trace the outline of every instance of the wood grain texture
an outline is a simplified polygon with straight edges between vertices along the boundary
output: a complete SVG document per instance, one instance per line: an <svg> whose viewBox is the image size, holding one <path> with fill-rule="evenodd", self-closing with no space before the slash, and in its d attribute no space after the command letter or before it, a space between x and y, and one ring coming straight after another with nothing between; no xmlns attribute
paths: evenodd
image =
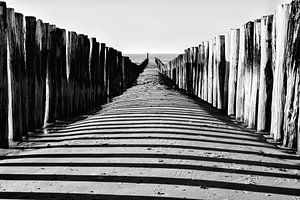
<svg viewBox="0 0 300 200"><path fill-rule="evenodd" d="M244 121L244 112L245 92L244 86L245 82L245 38L245 34L246 34L244 26L241 26L240 29L239 51L239 55L238 53L239 58L237 70L237 89L236 94L237 92L236 99L236 112L235 116L237 120L242 121Z"/></svg>
<svg viewBox="0 0 300 200"><path fill-rule="evenodd" d="M272 39L273 19L273 14L268 16L264 16L261 20L261 47L260 78L258 106L257 127L257 131L268 131L270 127L271 113L272 86L273 85L272 58L272 43L273 43Z"/></svg>
<svg viewBox="0 0 300 200"><path fill-rule="evenodd" d="M281 141L283 138L283 122L284 110L286 90L285 85L286 68L284 63L285 57L285 50L287 42L287 35L288 23L290 12L290 7L289 3L284 5L280 5L277 7L276 18L276 24L275 22L276 30L276 46L275 59L276 57L275 64L274 77L272 97L272 108L271 125L271 129L270 131L275 141Z"/></svg>
<svg viewBox="0 0 300 200"><path fill-rule="evenodd" d="M258 19L254 21L253 44L253 62L252 75L251 92L250 96L249 117L248 126L252 129L256 129L257 119L258 101L259 83L260 77L259 79L260 71L261 51L261 21L262 20Z"/></svg>
<svg viewBox="0 0 300 200"><path fill-rule="evenodd" d="M244 88L245 92L244 111L244 122L247 126L249 124L250 106L251 93L252 83L253 62L253 38L254 24L253 22L249 22L245 24L245 71L245 77Z"/></svg>
<svg viewBox="0 0 300 200"><path fill-rule="evenodd" d="M236 93L237 88L238 68L239 58L239 54L240 34L240 30L238 29L231 29L230 34L230 54L229 59L230 63L229 70L228 91L228 107L227 114L230 115L235 115L236 111L236 101L237 91Z"/></svg>
<svg viewBox="0 0 300 200"><path fill-rule="evenodd" d="M287 45L285 53L285 62L287 78L286 91L287 91L286 95L284 111L284 117L283 132L284 130L283 139L283 146L290 148L297 148L297 137L299 137L298 127L297 126L299 115L299 99L300 91L299 82L300 72L299 68L300 52L299 50L300 46L300 1L294 1L291 3L290 14L288 23L287 40Z"/></svg>

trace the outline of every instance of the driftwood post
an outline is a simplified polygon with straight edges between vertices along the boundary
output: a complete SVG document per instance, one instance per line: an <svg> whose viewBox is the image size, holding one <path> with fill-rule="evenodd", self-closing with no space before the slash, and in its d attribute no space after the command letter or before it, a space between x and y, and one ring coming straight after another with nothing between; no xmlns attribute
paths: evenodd
<svg viewBox="0 0 300 200"><path fill-rule="evenodd" d="M257 131L268 131L270 127L269 128L271 116L271 109L272 87L273 82L272 65L272 28L273 16L271 15L269 16L264 16L261 21L261 60L260 65L261 69L260 70L259 93L258 107L257 126Z"/></svg>
<svg viewBox="0 0 300 200"><path fill-rule="evenodd" d="M65 104L64 99L65 101L66 85L67 80L66 73L66 33L64 29L62 29L56 28L55 34L56 38L55 37L56 49L56 53L55 58L56 62L56 66L57 73L55 77L56 83L56 100L55 119L62 119L65 115L64 110L65 112Z"/></svg>
<svg viewBox="0 0 300 200"><path fill-rule="evenodd" d="M199 77L198 75L197 86L197 93L196 95L203 100L203 95L204 79L205 78L204 76L205 74L204 69L205 71L204 66L204 47L202 43L200 46L199 44L198 57L198 73Z"/></svg>
<svg viewBox="0 0 300 200"><path fill-rule="evenodd" d="M284 110L284 129L283 146L285 147L292 148L297 147L297 136L299 141L298 123L299 119L299 103L300 89L299 85L300 71L299 65L300 55L300 2L298 1L293 1L290 6L291 6L291 12L289 17L288 26L287 38L286 55L285 66L286 64L287 82L287 89L285 105Z"/></svg>
<svg viewBox="0 0 300 200"><path fill-rule="evenodd" d="M21 72L20 82L21 96L21 109L22 117L21 121L22 125L22 136L26 136L28 132L28 89L27 74L25 66L25 48L24 44L25 40L24 29L25 31L24 24L24 19L23 15L19 13L15 13L16 27L17 35L16 33L17 41L17 45L19 57L19 65Z"/></svg>
<svg viewBox="0 0 300 200"><path fill-rule="evenodd" d="M249 22L245 24L245 76L244 88L245 92L244 111L244 121L247 126L249 122L250 103L251 95L251 93L252 75L253 65L253 38L254 24L253 22Z"/></svg>
<svg viewBox="0 0 300 200"><path fill-rule="evenodd" d="M207 100L208 98L208 103L212 104L213 102L213 69L214 63L213 61L214 57L213 59L214 48L214 44L213 40L210 40L209 43L209 47L208 64L208 82L207 80L208 86L207 88L208 92L207 90L208 95Z"/></svg>
<svg viewBox="0 0 300 200"><path fill-rule="evenodd" d="M273 86L272 99L272 104L271 129L270 131L275 141L280 141L283 137L283 122L284 110L286 90L285 89L285 81L284 79L286 74L285 63L284 64L285 58L285 52L287 41L287 34L289 15L290 11L290 7L289 3L284 5L280 5L277 7L276 18L276 23L274 24L276 27L276 43L275 66Z"/></svg>
<svg viewBox="0 0 300 200"><path fill-rule="evenodd" d="M21 98L21 93L22 95L21 86L22 76L21 72L22 64L22 59L19 53L20 50L19 31L17 30L14 9L8 7L7 12L7 38L8 44L7 42L8 58L7 63L8 77L9 99L9 136L9 140L21 141L22 137L22 119Z"/></svg>
<svg viewBox="0 0 300 200"><path fill-rule="evenodd" d="M106 78L105 74L106 64L106 45L105 43L101 43L100 46L100 73L99 75L101 91L101 103L107 102L106 101ZM127 88L127 85L126 86Z"/></svg>
<svg viewBox="0 0 300 200"><path fill-rule="evenodd" d="M261 21L262 20L258 19L254 21L253 46L253 62L252 75L251 94L250 99L249 116L248 127L255 129L256 127L257 114L258 104L258 95L259 85L260 65L261 49L260 45L261 35Z"/></svg>
<svg viewBox="0 0 300 200"><path fill-rule="evenodd" d="M245 29L243 25L240 29L239 51L238 55L239 61L238 59L237 76L237 81L236 100L236 112L235 116L237 120L244 121L244 108L245 92L244 88L245 74Z"/></svg>
<svg viewBox="0 0 300 200"><path fill-rule="evenodd" d="M223 80L224 84L223 86L224 90L222 98L223 103L222 104L222 108L225 114L226 112L227 114L228 104L228 93L229 87L228 89L229 77L230 59L230 38L231 40L230 35L228 32L225 36L225 44L224 48L225 48L224 52L225 56L224 65L224 78Z"/></svg>
<svg viewBox="0 0 300 200"><path fill-rule="evenodd" d="M204 52L203 59L204 59L203 64L204 65L203 68L204 79L203 82L203 99L204 101L208 101L208 65L209 49L209 43L210 42L206 41L202 43Z"/></svg>
<svg viewBox="0 0 300 200"><path fill-rule="evenodd" d="M215 60L216 68L215 66L216 72L214 73L216 76L216 90L215 88L216 94L216 103L217 101L216 107L219 109L223 109L224 107L224 90L225 72L226 68L225 55L225 36L223 35L221 35L216 37L216 43Z"/></svg>
<svg viewBox="0 0 300 200"><path fill-rule="evenodd" d="M215 36L213 39L213 66L212 64L213 68L212 81L213 81L212 90L212 103L213 107L217 107L217 102L218 88L218 80L219 82L218 76L217 63L217 46L216 41L217 43L217 39Z"/></svg>
<svg viewBox="0 0 300 200"><path fill-rule="evenodd" d="M35 97L35 109L36 113L35 114L36 124L36 128L41 128L43 127L45 107L45 89L46 73L46 69L44 60L43 60L45 55L43 54L45 49L44 48L45 41L42 40L45 38L45 32L44 25L41 20L37 20L35 36L36 40L36 46L37 44L36 51L36 71L35 90L36 88Z"/></svg>
<svg viewBox="0 0 300 200"><path fill-rule="evenodd" d="M229 59L230 63L229 70L228 91L228 109L227 114L230 115L235 115L236 100L237 92L236 94L237 86L237 77L239 57L239 46L240 34L240 30L238 29L231 29L230 34L230 54Z"/></svg>
<svg viewBox="0 0 300 200"><path fill-rule="evenodd" d="M25 17L26 23L26 44L25 42L26 48L26 68L28 76L28 90L29 108L28 121L28 130L34 132L36 127L36 121L37 123L36 116L36 87L37 75L36 71L37 65L36 52L37 54L36 33L36 18L27 16Z"/></svg>
<svg viewBox="0 0 300 200"><path fill-rule="evenodd" d="M45 127L48 123L52 123L55 122L55 108L56 100L55 102L56 96L56 83L55 79L56 75L56 69L55 65L56 65L55 57L56 53L55 42L55 26L53 25L49 25L48 35L49 35L47 42L49 44L47 48L49 52L49 58L47 62L46 69L46 100L45 113L45 117L44 121Z"/></svg>
<svg viewBox="0 0 300 200"><path fill-rule="evenodd" d="M1 131L0 136L0 147L8 147L8 89L7 80L8 82L7 75L7 39L6 41L7 35L7 14L6 3L4 2L0 2L0 127Z"/></svg>

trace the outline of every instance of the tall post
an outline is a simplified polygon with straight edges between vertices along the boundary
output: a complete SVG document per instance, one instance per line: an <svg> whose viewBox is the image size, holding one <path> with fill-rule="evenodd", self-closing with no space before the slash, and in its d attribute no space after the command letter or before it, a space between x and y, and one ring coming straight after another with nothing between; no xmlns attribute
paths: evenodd
<svg viewBox="0 0 300 200"><path fill-rule="evenodd" d="M245 92L244 111L244 122L247 126L249 122L250 103L251 95L252 76L253 66L253 38L254 24L253 22L249 22L245 24L245 77L244 88Z"/></svg>
<svg viewBox="0 0 300 200"><path fill-rule="evenodd" d="M236 91L237 89L238 68L239 58L239 54L240 34L240 30L238 29L231 29L230 34L230 54L229 58L230 62L229 71L228 92L228 109L227 114L230 115L235 115L236 113L236 96L238 95Z"/></svg>
<svg viewBox="0 0 300 200"><path fill-rule="evenodd" d="M235 116L237 120L244 121L244 111L245 91L244 87L245 81L245 38L246 40L245 35L246 34L244 25L243 27L242 25L240 28L240 31L239 50L238 57L239 57L237 69L237 81L236 100L236 112Z"/></svg>
<svg viewBox="0 0 300 200"><path fill-rule="evenodd" d="M214 67L213 58L214 48L214 44L213 40L210 40L209 43L209 47L208 64L208 79L207 84L208 82L208 88L207 86L208 90L208 95L207 99L208 103L212 104L213 102L213 65Z"/></svg>
<svg viewBox="0 0 300 200"><path fill-rule="evenodd" d="M7 41L8 59L7 63L8 77L9 99L9 112L8 110L9 116L9 140L21 141L22 137L22 115L21 100L22 92L21 88L22 74L21 75L22 61L19 52L21 50L19 44L20 44L19 37L19 31L17 31L15 15L14 9L8 7L7 12L7 30L8 34Z"/></svg>
<svg viewBox="0 0 300 200"><path fill-rule="evenodd" d="M272 42L273 44L272 38L273 14L268 16L264 16L261 20L261 59L260 64L261 70L260 68L259 95L258 102L257 125L257 131L268 131L270 127L271 113L271 109L272 87L273 82L272 63Z"/></svg>
<svg viewBox="0 0 300 200"><path fill-rule="evenodd" d="M286 97L284 111L284 124L283 145L284 147L293 148L297 147L297 139L299 142L299 134L298 130L299 124L297 124L299 120L299 112L300 90L300 70L299 63L300 56L299 52L300 44L299 45L300 37L300 1L294 1L289 5L291 6L289 19L288 23L287 40L285 55L286 60L283 62L285 62L287 78L286 91ZM300 151L298 145L298 152Z"/></svg>
<svg viewBox="0 0 300 200"><path fill-rule="evenodd" d="M271 129L270 131L275 141L281 141L283 138L283 119L284 113L285 97L286 93L285 84L286 69L284 61L286 56L285 51L287 43L288 23L290 12L290 7L289 3L284 5L279 5L277 8L276 17L276 21L274 25L276 26L276 40L275 65L274 76L272 96L272 104Z"/></svg>
<svg viewBox="0 0 300 200"><path fill-rule="evenodd" d="M256 128L257 120L258 99L259 82L260 68L261 49L260 44L261 46L261 21L262 20L258 19L254 21L253 44L253 62L252 75L251 94L250 99L249 116L248 127L254 129Z"/></svg>
<svg viewBox="0 0 300 200"><path fill-rule="evenodd" d="M8 83L7 72L7 19L7 14L6 3L4 2L0 2L0 130L1 128L0 137L0 147L8 147L8 86L7 81Z"/></svg>
<svg viewBox="0 0 300 200"><path fill-rule="evenodd" d="M36 89L36 82L38 78L37 75L37 56L36 29L36 25L37 25L35 17L27 16L25 17L26 23L26 41L25 45L26 51L26 68L28 76L28 90L29 108L30 112L28 114L28 119L30 119L28 122L28 127L29 131L34 132L35 132L37 122L36 115Z"/></svg>

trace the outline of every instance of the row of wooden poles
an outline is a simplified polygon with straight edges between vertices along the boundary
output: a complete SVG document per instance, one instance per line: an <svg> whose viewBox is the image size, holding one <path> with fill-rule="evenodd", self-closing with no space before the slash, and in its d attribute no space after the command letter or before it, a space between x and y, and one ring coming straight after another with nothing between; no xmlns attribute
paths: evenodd
<svg viewBox="0 0 300 200"><path fill-rule="evenodd" d="M66 118L83 113L92 108L101 105L114 96L118 95L135 81L138 75L143 69L143 65L136 65L127 57L122 56L122 53L112 48L106 46L106 44L97 42L95 38L89 38L85 35L67 31L41 21L29 16L23 17L22 14L14 12L14 9L7 8L5 2L0 2L0 147L7 147L10 140L20 141L30 133L47 125Z"/></svg>
<svg viewBox="0 0 300 200"><path fill-rule="evenodd" d="M243 25L238 29L231 29L230 33L214 37L208 41L202 42L199 46L190 48L173 60L164 65L158 61L161 67L161 71L174 80L179 87L186 90L211 104L214 107L243 122L250 128L264 133L274 141L289 149L296 149L298 146L298 153L300 150L300 119L299 115L300 95L300 86L299 86L300 74L300 1L296 0L289 4L279 5L274 15L264 16L260 19L250 21Z"/></svg>

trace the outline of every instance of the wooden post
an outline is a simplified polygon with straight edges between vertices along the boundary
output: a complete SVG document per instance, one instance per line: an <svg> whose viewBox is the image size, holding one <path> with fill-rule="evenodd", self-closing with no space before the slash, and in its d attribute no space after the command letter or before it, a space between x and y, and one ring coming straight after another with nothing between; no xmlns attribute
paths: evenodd
<svg viewBox="0 0 300 200"><path fill-rule="evenodd" d="M218 81L219 81L218 77L218 73L219 71L217 69L217 46L216 41L217 43L217 39L215 36L213 39L213 70L212 78L213 82L212 89L213 89L212 94L212 103L213 107L217 108L217 103L218 87L217 89L218 85Z"/></svg>
<svg viewBox="0 0 300 200"><path fill-rule="evenodd" d="M224 92L222 98L223 103L222 104L222 108L225 114L226 112L227 114L228 104L228 87L229 77L230 59L230 35L228 32L225 36L225 58L224 63L225 61L224 68Z"/></svg>
<svg viewBox="0 0 300 200"><path fill-rule="evenodd" d="M188 75L188 62L187 64L188 60L187 62L188 57L187 50L185 50L185 53L183 55L183 89L187 91L187 87L188 89L187 85L189 84L187 84L188 80L187 81Z"/></svg>
<svg viewBox="0 0 300 200"><path fill-rule="evenodd" d="M99 62L99 45L96 40L96 38L91 38L90 41L89 61L90 83L91 81L90 86L89 93L91 100L91 104L94 105L95 105L98 94L97 93L97 85L98 77L97 79L98 74Z"/></svg>
<svg viewBox="0 0 300 200"><path fill-rule="evenodd" d="M252 76L253 64L253 38L254 24L253 22L249 22L245 24L245 77L244 88L245 92L244 111L244 121L247 126L249 122L250 105L251 93Z"/></svg>
<svg viewBox="0 0 300 200"><path fill-rule="evenodd" d="M272 87L273 82L272 65L272 30L273 14L268 16L264 16L261 21L261 60L260 65L261 69L260 70L259 93L258 106L257 127L257 131L269 131L271 119L271 109Z"/></svg>
<svg viewBox="0 0 300 200"><path fill-rule="evenodd" d="M237 75L237 81L236 100L236 114L235 116L237 120L244 121L244 110L245 90L244 88L245 76L245 38L246 40L245 35L246 34L244 25L240 29L239 51L238 55L239 61L238 60Z"/></svg>
<svg viewBox="0 0 300 200"><path fill-rule="evenodd" d="M210 40L209 43L209 47L208 64L208 103L212 104L213 102L213 71L214 61L213 63L214 57L213 58L214 48L214 44L213 40Z"/></svg>
<svg viewBox="0 0 300 200"><path fill-rule="evenodd" d="M89 39L87 35L84 35L83 38L83 59L83 63L82 67L84 80L84 88L83 92L84 96L84 106L82 112L83 112L88 108L91 106L90 101L90 96L89 91L91 80L90 81L89 63L89 59L90 43Z"/></svg>
<svg viewBox="0 0 300 200"><path fill-rule="evenodd" d="M45 38L45 32L44 25L41 20L37 20L35 36L36 42L35 42L37 46L36 49L36 71L35 88L36 90L34 100L35 98L35 110L36 128L42 128L44 124L45 103L45 93L46 71L45 62L43 62L44 57L45 45L44 47L45 41L42 40Z"/></svg>
<svg viewBox="0 0 300 200"><path fill-rule="evenodd" d="M199 49L198 54L198 69L199 69L197 73L199 75L198 78L199 76L197 83L197 93L196 95L203 100L203 98L204 76L205 72L204 71L204 46L205 45L201 44L198 49Z"/></svg>
<svg viewBox="0 0 300 200"><path fill-rule="evenodd" d="M224 98L223 100L224 94L224 90L225 72L226 68L225 55L225 36L223 35L221 35L216 37L215 56L215 65L216 65L214 69L216 70L214 73L216 78L215 83L215 89L216 95L215 104L216 108L220 109L221 111L224 107Z"/></svg>
<svg viewBox="0 0 300 200"><path fill-rule="evenodd" d="M299 52L300 46L300 1L294 1L290 4L291 10L288 23L287 40L285 55L286 59L285 61L287 77L287 83L286 85L287 89L285 105L284 110L284 129L283 146L285 147L292 148L297 147L297 139L299 142L299 134L297 124L299 120L299 111L300 89L299 85L300 79L300 69L299 64L300 56ZM299 145L298 147L298 153L299 151Z"/></svg>
<svg viewBox="0 0 300 200"><path fill-rule="evenodd" d="M16 26L15 14L14 9L8 7L7 12L7 43L8 58L7 63L8 77L9 99L9 140L21 141L22 137L22 120L21 97L22 91L21 88L22 76L21 72L22 64L22 58L19 53L20 49L19 33L20 33Z"/></svg>
<svg viewBox="0 0 300 200"><path fill-rule="evenodd" d="M236 102L237 92L236 94L237 86L238 67L239 59L239 53L240 45L239 47L240 41L240 30L238 29L231 29L230 34L230 59L229 57L230 63L228 86L228 109L227 114L230 115L235 115L236 111L235 112L236 106Z"/></svg>
<svg viewBox="0 0 300 200"><path fill-rule="evenodd" d="M276 18L276 25L275 23L276 29L276 51L275 58L276 56L275 64L274 79L273 83L272 102L271 130L270 131L275 141L281 141L283 137L283 122L284 110L286 90L285 89L285 82L286 70L284 60L285 62L285 52L287 41L287 37L288 23L290 11L290 5L286 4L287 5L280 5L277 7Z"/></svg>
<svg viewBox="0 0 300 200"><path fill-rule="evenodd" d="M20 75L21 80L20 84L21 94L21 109L22 117L21 121L22 125L22 136L26 136L28 132L28 91L27 72L25 66L25 45L24 19L23 15L19 13L15 13L16 28L17 34L16 33L17 39L18 52L19 58L19 65L21 72L21 77Z"/></svg>
<svg viewBox="0 0 300 200"><path fill-rule="evenodd" d="M55 119L63 119L65 116L65 107L66 101L65 103L66 87L67 78L66 69L66 33L64 29L62 29L56 28L55 32L56 46L56 59L55 57L56 62L56 66L57 73L55 78L56 82L56 100Z"/></svg>
<svg viewBox="0 0 300 200"><path fill-rule="evenodd" d="M36 119L36 92L38 92L36 89L37 74L36 70L37 66L37 59L36 52L37 54L36 33L36 25L37 25L35 17L26 16L25 18L26 22L26 41L25 45L26 51L26 68L28 75L28 90L29 108L28 121L28 131L30 131L35 132L37 120Z"/></svg>
<svg viewBox="0 0 300 200"><path fill-rule="evenodd" d="M4 2L0 2L0 127L1 131L0 136L0 147L8 147L8 91L7 64L7 14L6 3Z"/></svg>
<svg viewBox="0 0 300 200"><path fill-rule="evenodd" d="M78 67L76 54L77 42L77 34L74 32L68 32L67 45L67 67L68 75L67 73L68 87L68 95L69 109L69 113L70 115L75 113L78 112L78 100L79 96L78 77Z"/></svg>
<svg viewBox="0 0 300 200"><path fill-rule="evenodd" d="M252 75L251 94L250 99L249 116L248 127L255 129L256 127L257 119L258 99L259 81L260 67L261 49L260 45L261 35L261 21L262 20L258 19L254 21L254 28L253 43L254 41L253 48L253 62Z"/></svg>
<svg viewBox="0 0 300 200"><path fill-rule="evenodd" d="M192 91L192 74L193 76L192 71L192 65L191 54L191 50L189 47L189 50L188 48L186 52L187 56L187 60L186 64L187 74L186 73L187 77L187 91L191 93Z"/></svg>
<svg viewBox="0 0 300 200"><path fill-rule="evenodd" d="M46 100L44 126L47 126L48 123L52 123L55 122L55 118L56 96L56 83L55 79L56 75L56 66L55 68L56 62L55 33L55 29L56 29L54 25L49 25L48 36L49 36L47 41L48 45L47 44L47 49L49 52L49 58L47 62L46 69Z"/></svg>
<svg viewBox="0 0 300 200"><path fill-rule="evenodd" d="M203 99L204 101L208 101L208 66L209 50L209 43L210 42L206 41L202 43L204 54L203 57L204 61L203 59L203 75L204 73L203 85L202 90L203 90L202 94L203 92Z"/></svg>
<svg viewBox="0 0 300 200"><path fill-rule="evenodd" d="M106 57L106 45L105 43L101 43L100 46L100 72L99 77L101 84L100 82L101 92L101 103L107 102L106 101L106 78L105 74L106 62L105 63Z"/></svg>

